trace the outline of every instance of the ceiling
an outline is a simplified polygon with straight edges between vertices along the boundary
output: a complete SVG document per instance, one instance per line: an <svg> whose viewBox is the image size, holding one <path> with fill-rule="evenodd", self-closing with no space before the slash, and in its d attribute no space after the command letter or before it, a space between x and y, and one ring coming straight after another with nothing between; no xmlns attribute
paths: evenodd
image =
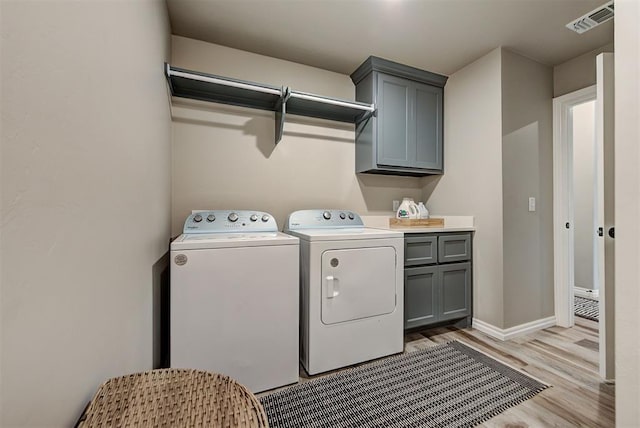
<svg viewBox="0 0 640 428"><path fill-rule="evenodd" d="M567 29L564 25L603 4L606 0L167 0L173 34L218 44L346 74L353 72L370 54L442 74L451 74L498 46L502 46L547 65L556 65L584 53L613 42L613 19L581 35Z"/></svg>

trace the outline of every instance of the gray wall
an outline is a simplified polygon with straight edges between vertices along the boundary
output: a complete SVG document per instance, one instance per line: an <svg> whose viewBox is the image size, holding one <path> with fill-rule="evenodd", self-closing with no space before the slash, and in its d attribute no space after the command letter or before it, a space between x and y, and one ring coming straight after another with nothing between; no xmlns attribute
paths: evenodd
<svg viewBox="0 0 640 428"><path fill-rule="evenodd" d="M499 48L450 76L445 89L445 174L441 177L424 178L424 196L432 212L475 216L477 230L474 239L474 317L501 330L553 316L552 167L552 112L553 78L552 69L504 49ZM529 196L536 197L537 207L535 212L528 212Z"/></svg>
<svg viewBox="0 0 640 428"><path fill-rule="evenodd" d="M1 427L71 427L102 381L106 378L152 368L152 292L154 266L166 251L169 237L170 153L170 110L161 66L169 53L169 28L164 1L89 2L1 1L1 11L1 171L0 249L1 375Z"/></svg>
<svg viewBox="0 0 640 428"><path fill-rule="evenodd" d="M572 109L573 129L573 174L574 196L574 286L589 289L595 289L594 274L594 243L596 226L595 221L594 201L595 183L595 100L577 106Z"/></svg>
<svg viewBox="0 0 640 428"><path fill-rule="evenodd" d="M316 208L339 208L355 210L361 214L392 211L392 200L406 196L419 200L422 190L420 178L364 175L355 175L354 125L289 115L284 127L284 137L276 146L274 142L274 112L233 107L212 103L195 103L175 98L172 110L172 234L180 234L185 219L192 209L256 209L273 213L281 229L288 214L294 210ZM353 100L356 89L348 76L273 58L181 37L173 36L172 41L172 64L184 68L279 86L286 85L296 90Z"/></svg>
<svg viewBox="0 0 640 428"><path fill-rule="evenodd" d="M432 213L452 215L473 215L477 229L474 236L474 296L474 318L501 328L503 324L503 303L502 192L501 120L501 49L498 48L450 76L445 88L444 135L444 175L424 179L425 184L423 197Z"/></svg>
<svg viewBox="0 0 640 428"><path fill-rule="evenodd" d="M551 68L504 49L502 55L502 169L504 270L504 329L553 315L553 214L552 177L553 171L552 144L552 116L553 72ZM536 197L536 212L528 212L528 197Z"/></svg>
<svg viewBox="0 0 640 428"><path fill-rule="evenodd" d="M595 59L598 54L602 52L614 52L614 44L609 44L581 55L566 62L555 66L553 73L554 85L553 96L556 97L596 84L596 64Z"/></svg>

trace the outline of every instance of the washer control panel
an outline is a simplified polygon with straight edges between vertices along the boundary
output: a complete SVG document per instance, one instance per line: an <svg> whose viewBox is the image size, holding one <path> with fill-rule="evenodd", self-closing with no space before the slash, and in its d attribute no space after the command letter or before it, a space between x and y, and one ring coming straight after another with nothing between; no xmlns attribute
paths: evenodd
<svg viewBox="0 0 640 428"><path fill-rule="evenodd" d="M288 230L312 229L325 228L353 228L364 227L361 217L355 212L347 210L322 209L316 210L302 210L291 213L288 218L286 228Z"/></svg>
<svg viewBox="0 0 640 428"><path fill-rule="evenodd" d="M213 210L211 211L198 211L194 212L186 219L183 230L184 234L205 233L256 232L278 232L277 224L273 216L268 213L259 211L239 210Z"/></svg>

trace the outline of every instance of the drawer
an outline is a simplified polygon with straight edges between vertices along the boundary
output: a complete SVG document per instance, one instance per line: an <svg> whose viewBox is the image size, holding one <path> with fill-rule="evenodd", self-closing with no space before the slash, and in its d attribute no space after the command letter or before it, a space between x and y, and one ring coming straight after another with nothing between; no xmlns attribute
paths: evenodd
<svg viewBox="0 0 640 428"><path fill-rule="evenodd" d="M466 261L471 259L471 234L457 234L455 235L442 235L438 237L438 263L442 263Z"/></svg>
<svg viewBox="0 0 640 428"><path fill-rule="evenodd" d="M404 248L405 259L404 266L412 266L430 264L436 264L438 259L437 246L437 236L433 235L420 235L418 236L411 236L405 237L405 250Z"/></svg>

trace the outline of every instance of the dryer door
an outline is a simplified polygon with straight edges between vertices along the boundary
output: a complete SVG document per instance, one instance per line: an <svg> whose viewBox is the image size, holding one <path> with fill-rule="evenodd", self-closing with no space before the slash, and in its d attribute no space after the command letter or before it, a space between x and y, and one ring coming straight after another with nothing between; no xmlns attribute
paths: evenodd
<svg viewBox="0 0 640 428"><path fill-rule="evenodd" d="M321 316L323 324L333 324L391 313L396 309L396 253L394 247L376 247L333 250L325 251L322 255L322 283Z"/></svg>

